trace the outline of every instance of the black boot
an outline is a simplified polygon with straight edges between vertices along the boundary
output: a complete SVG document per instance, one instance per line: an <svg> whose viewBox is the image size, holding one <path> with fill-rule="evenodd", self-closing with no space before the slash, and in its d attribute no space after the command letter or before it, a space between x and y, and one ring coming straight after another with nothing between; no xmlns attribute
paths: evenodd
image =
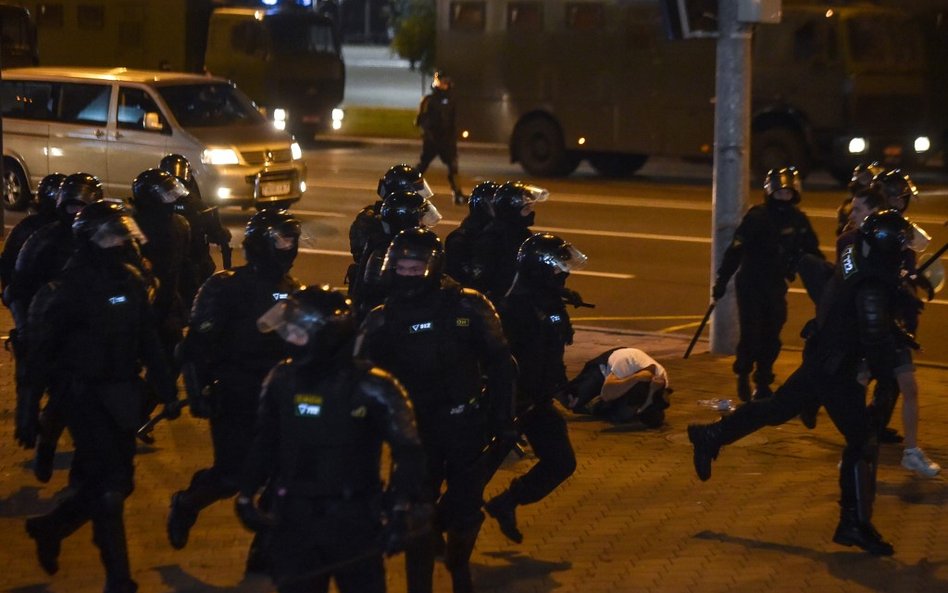
<svg viewBox="0 0 948 593"><path fill-rule="evenodd" d="M451 572L453 593L473 593L473 583L470 568L470 558L473 551L480 528L480 522L474 527L462 530L449 529L447 533L444 562L446 567Z"/></svg>
<svg viewBox="0 0 948 593"><path fill-rule="evenodd" d="M195 524L198 514L189 503L186 491L178 491L171 498L170 510L167 522L167 530L169 541L172 547L179 550L184 548L187 544L191 527Z"/></svg>
<svg viewBox="0 0 948 593"><path fill-rule="evenodd" d="M51 575L55 574L58 570L58 557L60 553L62 539L79 529L90 518L88 506L84 504L84 500L74 494L61 501L54 510L46 515L31 518L26 520L26 530L28 534L36 543L38 560L44 571Z"/></svg>
<svg viewBox="0 0 948 593"><path fill-rule="evenodd" d="M33 469L34 475L41 483L48 483L53 473L56 449L58 441L64 429L64 425L56 414L44 411L40 416L40 429L37 440Z"/></svg>
<svg viewBox="0 0 948 593"><path fill-rule="evenodd" d="M522 543L523 539L523 535L517 525L515 509L517 505L509 489L501 494L493 498L485 504L484 508L488 514L498 522L501 531L507 538L516 543Z"/></svg>
<svg viewBox="0 0 948 593"><path fill-rule="evenodd" d="M433 541L429 536L421 536L408 543L405 550L405 565L407 589L407 593L432 593L433 589L434 556Z"/></svg>
<svg viewBox="0 0 948 593"><path fill-rule="evenodd" d="M93 518L93 541L99 549L106 576L106 585L103 593L136 593L138 586L131 578L123 513L124 509L124 495L119 492L111 491L103 494L97 505Z"/></svg>
<svg viewBox="0 0 948 593"><path fill-rule="evenodd" d="M813 430L817 424L817 417L820 406L818 402L806 402L803 406L799 415L801 421L807 429Z"/></svg>
<svg viewBox="0 0 948 593"><path fill-rule="evenodd" d="M269 552L269 530L257 532L252 540L245 565L245 573L252 574L259 574L272 575L272 567Z"/></svg>
<svg viewBox="0 0 948 593"><path fill-rule="evenodd" d="M748 374L738 374L737 381L737 394L739 399L743 402L747 402L751 400L752 395L750 383L750 378Z"/></svg>
<svg viewBox="0 0 948 593"><path fill-rule="evenodd" d="M769 385L770 384L758 384L753 394L753 400L763 400L771 398L774 394Z"/></svg>
<svg viewBox="0 0 948 593"><path fill-rule="evenodd" d="M694 448L693 459L695 470L700 480L707 481L711 476L712 461L717 458L721 446L720 439L721 428L716 423L707 425L693 424L688 426L688 437Z"/></svg>
<svg viewBox="0 0 948 593"><path fill-rule="evenodd" d="M881 556L891 556L894 552L893 546L885 541L869 520L861 522L856 508L842 508L839 523L833 537L833 542L846 546L856 546L874 555Z"/></svg>

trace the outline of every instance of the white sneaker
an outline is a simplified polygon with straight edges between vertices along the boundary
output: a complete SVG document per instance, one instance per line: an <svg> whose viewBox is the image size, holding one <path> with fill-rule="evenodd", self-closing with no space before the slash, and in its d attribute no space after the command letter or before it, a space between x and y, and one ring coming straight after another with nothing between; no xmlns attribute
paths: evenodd
<svg viewBox="0 0 948 593"><path fill-rule="evenodd" d="M913 448L908 448L904 449L901 464L904 468L915 472L925 477L934 477L941 471L941 467L927 457L922 449L917 447Z"/></svg>

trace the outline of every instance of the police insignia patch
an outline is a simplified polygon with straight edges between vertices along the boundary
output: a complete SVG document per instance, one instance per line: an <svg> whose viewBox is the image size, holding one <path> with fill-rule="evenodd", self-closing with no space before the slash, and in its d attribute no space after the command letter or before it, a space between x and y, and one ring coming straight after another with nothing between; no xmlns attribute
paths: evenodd
<svg viewBox="0 0 948 593"><path fill-rule="evenodd" d="M858 269L853 252L853 246L851 245L844 249L840 257L840 263L844 279L849 278L858 271Z"/></svg>
<svg viewBox="0 0 948 593"><path fill-rule="evenodd" d="M456 326L459 327L468 327L470 324L470 319L468 318L457 318L456 321Z"/></svg>
<svg viewBox="0 0 948 593"><path fill-rule="evenodd" d="M362 418L366 417L367 413L367 409L364 405L356 408L351 411L350 415L355 418Z"/></svg>
<svg viewBox="0 0 948 593"><path fill-rule="evenodd" d="M295 414L298 417L312 417L320 415L323 402L323 397L315 394L305 394L299 393L294 396Z"/></svg>
<svg viewBox="0 0 948 593"><path fill-rule="evenodd" d="M206 332L210 331L213 327L213 322L209 321L205 321L200 324L198 328L199 332Z"/></svg>

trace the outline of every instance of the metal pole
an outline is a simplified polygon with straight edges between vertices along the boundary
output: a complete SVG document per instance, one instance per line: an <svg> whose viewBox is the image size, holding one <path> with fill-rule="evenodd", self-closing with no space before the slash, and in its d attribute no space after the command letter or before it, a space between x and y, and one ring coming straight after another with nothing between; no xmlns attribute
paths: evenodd
<svg viewBox="0 0 948 593"><path fill-rule="evenodd" d="M718 5L718 29L716 69L715 152L714 150L711 284L713 285L716 271L739 223L748 200L750 95L751 81L751 25L738 22L738 0L719 0ZM733 290L728 290L727 295L715 304L710 332L710 350L716 354L731 354L735 353L739 332L736 300Z"/></svg>
<svg viewBox="0 0 948 593"><path fill-rule="evenodd" d="M3 131L3 119L0 115L0 183L0 191L6 192L6 179L3 155L4 154ZM5 213L6 209L5 205L0 204L0 238L5 237ZM0 59L0 84L2 84L2 59ZM2 113L2 95L0 95L0 114Z"/></svg>

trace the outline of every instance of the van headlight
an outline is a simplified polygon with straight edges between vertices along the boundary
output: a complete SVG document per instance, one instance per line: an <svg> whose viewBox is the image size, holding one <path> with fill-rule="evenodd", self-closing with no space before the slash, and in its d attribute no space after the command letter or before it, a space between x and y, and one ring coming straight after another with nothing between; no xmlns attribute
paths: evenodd
<svg viewBox="0 0 948 593"><path fill-rule="evenodd" d="M848 144L848 150L850 154L860 154L865 152L868 148L868 144L864 137L855 137L851 138Z"/></svg>
<svg viewBox="0 0 948 593"><path fill-rule="evenodd" d="M235 165L239 163L239 159L237 151L231 148L208 148L203 151L201 159L202 163L215 166L224 165Z"/></svg>
<svg viewBox="0 0 948 593"><path fill-rule="evenodd" d="M282 131L286 129L287 125L287 111L282 108L275 108L273 111L273 124L276 129Z"/></svg>
<svg viewBox="0 0 948 593"><path fill-rule="evenodd" d="M291 154L292 160L298 160L302 159L302 150L298 142L292 142L291 145Z"/></svg>
<svg viewBox="0 0 948 593"><path fill-rule="evenodd" d="M918 136L914 141L914 148L916 153L922 153L927 152L931 147L930 139L926 136Z"/></svg>

